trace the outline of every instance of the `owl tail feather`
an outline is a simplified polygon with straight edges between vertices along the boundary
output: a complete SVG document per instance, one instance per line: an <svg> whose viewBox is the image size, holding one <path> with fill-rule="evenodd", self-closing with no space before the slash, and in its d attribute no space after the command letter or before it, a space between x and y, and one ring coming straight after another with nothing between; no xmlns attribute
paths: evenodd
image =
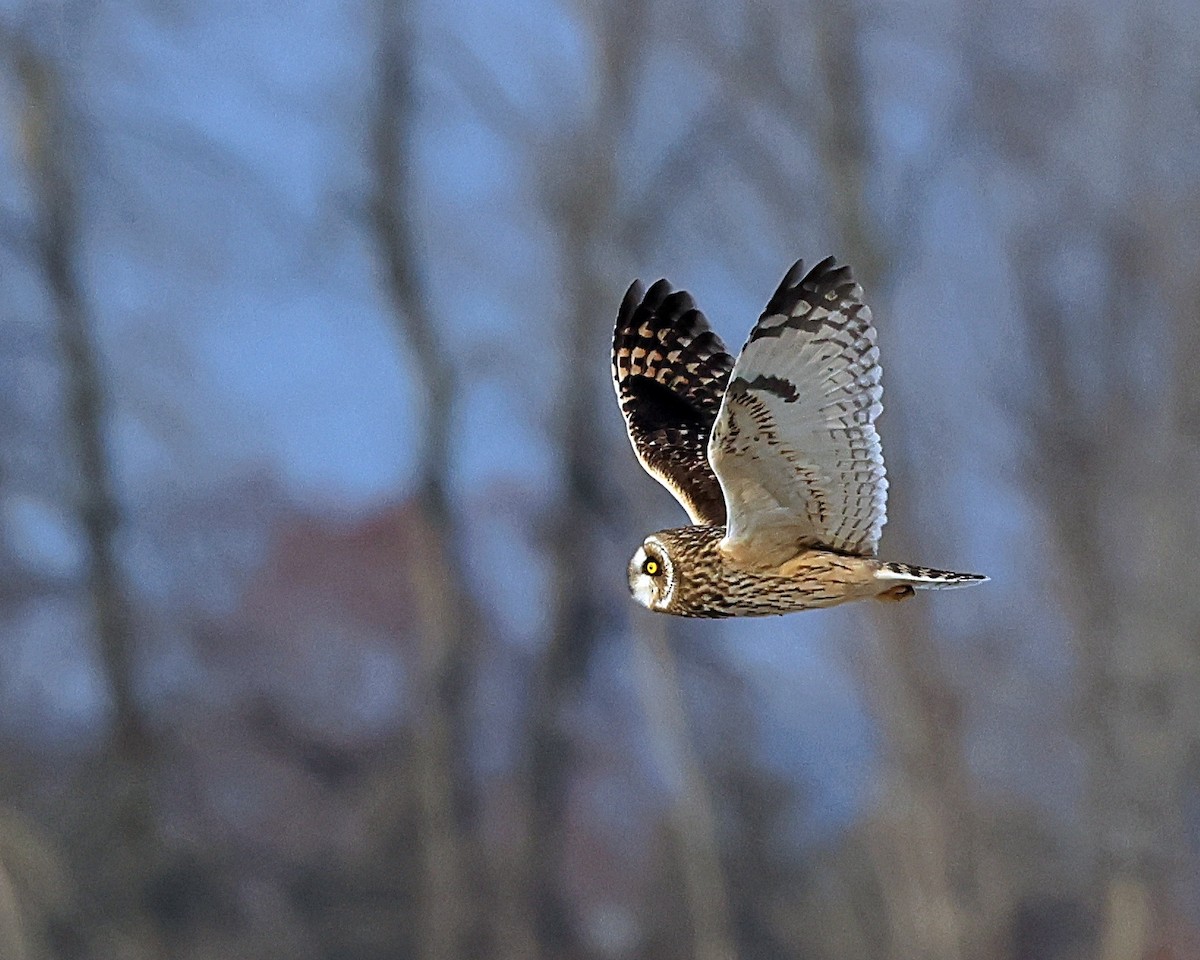
<svg viewBox="0 0 1200 960"><path fill-rule="evenodd" d="M919 589L948 589L989 581L989 577L982 575L953 572L900 563L883 563L875 575L875 579L899 586L904 585Z"/></svg>

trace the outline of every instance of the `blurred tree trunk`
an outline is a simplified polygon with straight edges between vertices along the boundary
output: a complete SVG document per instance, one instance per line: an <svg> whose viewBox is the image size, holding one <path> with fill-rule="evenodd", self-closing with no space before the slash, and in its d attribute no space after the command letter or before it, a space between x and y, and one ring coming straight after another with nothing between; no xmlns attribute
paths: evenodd
<svg viewBox="0 0 1200 960"><path fill-rule="evenodd" d="M689 737L688 722L676 658L670 646L670 620L656 615L644 625L635 647L635 662L652 745L658 755L658 764L675 782L669 829L681 868L694 960L732 960L738 955L732 929L730 904L721 859L711 792Z"/></svg>
<svg viewBox="0 0 1200 960"><path fill-rule="evenodd" d="M28 46L22 46L17 64L25 95L22 131L25 159L36 201L37 252L50 295L64 371L66 426L74 460L76 513L86 544L86 589L99 650L99 663L112 705L113 727L98 786L98 802L89 814L101 820L86 828L102 859L103 876L94 877L94 893L105 901L96 906L127 957L161 957L163 950L142 899L148 879L162 863L162 851L154 819L152 788L155 747L135 691L135 639L129 598L116 547L121 514L105 435L111 412L92 319L80 273L82 237L79 169L82 161L74 135L77 124L62 70L53 60Z"/></svg>
<svg viewBox="0 0 1200 960"><path fill-rule="evenodd" d="M877 719L884 746L885 778L884 802L869 843L886 902L891 936L889 955L897 960L960 960L977 955L985 936L986 920L976 891L974 810L962 741L962 711L943 664L926 606L919 600L903 607L875 604L870 610L877 629L873 644L859 663L867 699ZM886 285L885 271L895 246L882 233L883 218L870 215L865 173L872 167L870 117L862 55L862 29L855 4L812 4L825 108L816 129L817 147L827 185L832 221L846 262L851 263L871 302L878 303ZM895 481L911 474L902 445L892 441L886 451L890 476L895 487L908 491L908 498L889 500L888 554L903 558L918 556L918 551L905 549L903 531L916 527L911 502L920 484Z"/></svg>
<svg viewBox="0 0 1200 960"><path fill-rule="evenodd" d="M627 115L627 90L612 89L617 78L610 69L603 72L598 114L591 126L580 130L566 148L570 159L569 179L551 187L567 285L562 399L555 437L564 469L563 488L550 543L552 623L549 641L536 670L531 691L528 775L531 801L528 860L530 891L541 957L557 960L579 954L577 936L562 895L562 849L566 799L574 760L571 740L563 725L567 710L580 694L594 648L611 616L607 610L613 598L600 593L596 566L603 542L603 496L598 487L607 471L600 421L604 366L607 310L611 289L606 281L611 218L617 201L613 149ZM614 42L616 38L600 35L595 43Z"/></svg>
<svg viewBox="0 0 1200 960"><path fill-rule="evenodd" d="M1195 900L1184 865L1188 851L1187 795L1195 789L1189 766L1200 749L1200 650L1196 643L1199 615L1196 490L1200 483L1195 421L1199 348L1194 254L1198 213L1194 189L1170 195L1171 177L1159 163L1161 145L1178 127L1178 118L1158 95L1170 71L1174 42L1134 13L1125 13L1099 32L1049 20L1062 35L1019 62L997 56L990 36L978 36L971 61L978 72L975 116L1009 175L1022 176L1038 203L1019 208L1007 226L1009 257L1030 372L1013 394L1030 441L1024 477L1044 520L1054 552L1044 563L1071 626L1076 668L1076 735L1086 763L1082 829L1077 841L1093 861L1092 907L1100 923L1100 960L1140 960L1160 948L1168 911ZM1081 179L1059 145L1082 141L1106 144L1095 176ZM1115 47L1131 54L1120 83L1093 68ZM1011 118L1045 116L1046 91L1053 88L1054 110L1041 125L1015 127ZM1100 116L1078 107L1102 98L1111 104ZM1011 9L996 8L992 26L1012 22Z"/></svg>
<svg viewBox="0 0 1200 960"><path fill-rule="evenodd" d="M583 949L562 893L565 810L575 752L564 723L567 710L579 696L593 651L611 617L607 610L612 598L601 594L596 566L602 553L604 526L602 480L607 471L601 422L607 349L613 219L620 196L615 152L630 119L644 2L627 4L606 3L592 8L591 39L598 72L593 113L581 115L547 169L546 193L550 216L560 240L566 287L561 402L554 434L563 467L563 488L552 530L550 547L552 620L549 640L535 674L530 696L528 779L531 800L527 870L540 956L551 960L579 956ZM621 63L619 50L626 41L632 45L627 63Z"/></svg>
<svg viewBox="0 0 1200 960"><path fill-rule="evenodd" d="M3 863L0 861L0 956L8 960L26 960L29 956L20 908L13 883Z"/></svg>
<svg viewBox="0 0 1200 960"><path fill-rule="evenodd" d="M1100 228L1112 284L1100 315L1074 319L1060 307L1053 259L1036 239L1047 231L1034 231L1013 249L1014 268L1024 278L1022 303L1043 398L1027 410L1034 442L1029 476L1058 546L1056 579L1066 588L1067 606L1074 623L1079 673L1078 730L1087 761L1086 819L1098 861L1097 909L1101 919L1100 960L1141 960L1156 945L1161 911L1178 891L1187 828L1182 815L1190 759L1200 746L1194 691L1200 688L1200 655L1193 626L1200 620L1193 579L1179 569L1164 577L1162 564L1174 556L1193 573L1196 530L1194 493L1200 481L1196 451L1167 404L1150 413L1129 364L1138 339L1150 336L1132 290L1149 280L1143 252L1150 244L1111 226ZM1103 398L1091 397L1079 374L1071 348L1085 322L1095 327L1087 339L1105 369ZM1193 395L1199 352L1188 352L1186 338L1177 341L1179 381L1168 380L1163 392L1180 400ZM1185 327L1194 325L1194 314L1186 314Z"/></svg>
<svg viewBox="0 0 1200 960"><path fill-rule="evenodd" d="M377 50L377 83L372 135L374 185L372 223L399 339L412 356L411 366L419 395L417 504L425 530L422 556L414 557L410 569L416 583L423 640L418 686L418 712L414 762L417 771L422 875L418 947L423 960L450 960L471 954L484 934L478 889L483 866L468 767L470 670L475 658L477 611L465 582L459 529L447 494L454 418L461 387L457 371L438 338L421 270L416 228L411 213L413 156L417 103L414 87L414 53L410 5L383 0L378 5L380 34Z"/></svg>
<svg viewBox="0 0 1200 960"><path fill-rule="evenodd" d="M531 691L529 776L531 807L528 866L541 955L550 959L580 955L582 948L562 897L562 849L565 807L573 763L573 747L562 721L586 680L590 658L605 629L617 627L611 604L625 600L605 594L597 585L606 581L596 566L607 556L605 532L611 533L615 520L603 479L611 473L603 437L611 434L604 420L615 415L607 364L616 305L612 280L626 199L618 166L619 145L626 139L633 120L636 86L648 42L648 4L639 2L598 4L588 10L596 61L594 107L562 143L554 145L547 184L548 206L560 240L567 285L566 347L563 356L564 398L555 432L564 468L564 487L551 540L553 627ZM733 955L711 811L704 784L690 753L672 656L660 631L643 638L650 646L636 650L652 734L684 772L671 827L683 865L696 957L719 960Z"/></svg>

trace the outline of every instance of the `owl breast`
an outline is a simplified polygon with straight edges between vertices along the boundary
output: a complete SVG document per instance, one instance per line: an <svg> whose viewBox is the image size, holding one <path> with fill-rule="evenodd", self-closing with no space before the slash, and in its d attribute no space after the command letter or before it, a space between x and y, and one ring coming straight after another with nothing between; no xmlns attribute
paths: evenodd
<svg viewBox="0 0 1200 960"><path fill-rule="evenodd" d="M665 530L653 535L669 552L674 574L674 588L666 612L685 617L712 618L779 615L798 610L831 606L877 592L868 588L873 576L872 561L817 549L798 548L794 556L779 566L763 569L742 564L720 547L725 534L724 526L702 525Z"/></svg>

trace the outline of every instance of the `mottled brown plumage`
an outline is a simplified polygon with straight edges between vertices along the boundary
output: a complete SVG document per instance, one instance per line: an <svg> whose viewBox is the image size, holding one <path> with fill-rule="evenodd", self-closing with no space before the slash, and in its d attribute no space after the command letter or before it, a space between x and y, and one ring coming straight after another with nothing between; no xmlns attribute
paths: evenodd
<svg viewBox="0 0 1200 960"><path fill-rule="evenodd" d="M619 310L613 345L613 380L633 448L646 470L667 487L686 508L695 525L664 530L647 538L629 565L630 591L649 609L685 616L713 617L766 615L827 606L861 598L904 599L916 588L943 588L983 581L986 577L878 561L874 556L884 522L887 484L875 420L881 409L880 367L870 312L849 269L828 258L806 274L801 260L788 271L735 362L687 294L660 280L643 293L640 283L632 284Z"/></svg>
<svg viewBox="0 0 1200 960"><path fill-rule="evenodd" d="M651 590L638 598L650 609L689 617L719 618L737 616L763 616L833 606L856 599L905 599L913 594L913 584L897 578L916 577L948 586L980 581L978 576L915 567L818 549L804 549L780 566L758 567L740 563L720 547L727 529L720 525L696 525L662 530L648 537L629 564L629 583L635 597L646 582ZM646 574L647 560L659 564L659 573Z"/></svg>
<svg viewBox="0 0 1200 960"><path fill-rule="evenodd" d="M646 470L677 496L695 523L725 523L725 501L707 455L708 442L734 362L688 293L673 290L667 280L660 280L644 291L637 280L630 286L621 305L614 337L612 365L618 400L631 435L638 438L633 448Z"/></svg>

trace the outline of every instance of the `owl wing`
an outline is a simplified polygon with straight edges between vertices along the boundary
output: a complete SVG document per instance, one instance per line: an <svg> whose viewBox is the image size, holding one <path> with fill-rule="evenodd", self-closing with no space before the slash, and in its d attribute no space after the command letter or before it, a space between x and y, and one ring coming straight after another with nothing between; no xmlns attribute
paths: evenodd
<svg viewBox="0 0 1200 960"><path fill-rule="evenodd" d="M729 517L723 548L747 562L781 563L804 546L818 546L851 554L874 555L886 516L886 480L880 440L873 423L881 410L881 374L870 312L849 269L828 257L805 275L802 260L789 270L753 330L736 363L709 444L709 458L723 490Z"/></svg>
<svg viewBox="0 0 1200 960"><path fill-rule="evenodd" d="M614 335L612 361L614 386L634 451L647 472L665 486L687 510L694 523L724 524L726 504L707 454L709 438L734 361L686 291L674 291L666 280L659 280L646 291L636 280L627 291L619 311Z"/></svg>

